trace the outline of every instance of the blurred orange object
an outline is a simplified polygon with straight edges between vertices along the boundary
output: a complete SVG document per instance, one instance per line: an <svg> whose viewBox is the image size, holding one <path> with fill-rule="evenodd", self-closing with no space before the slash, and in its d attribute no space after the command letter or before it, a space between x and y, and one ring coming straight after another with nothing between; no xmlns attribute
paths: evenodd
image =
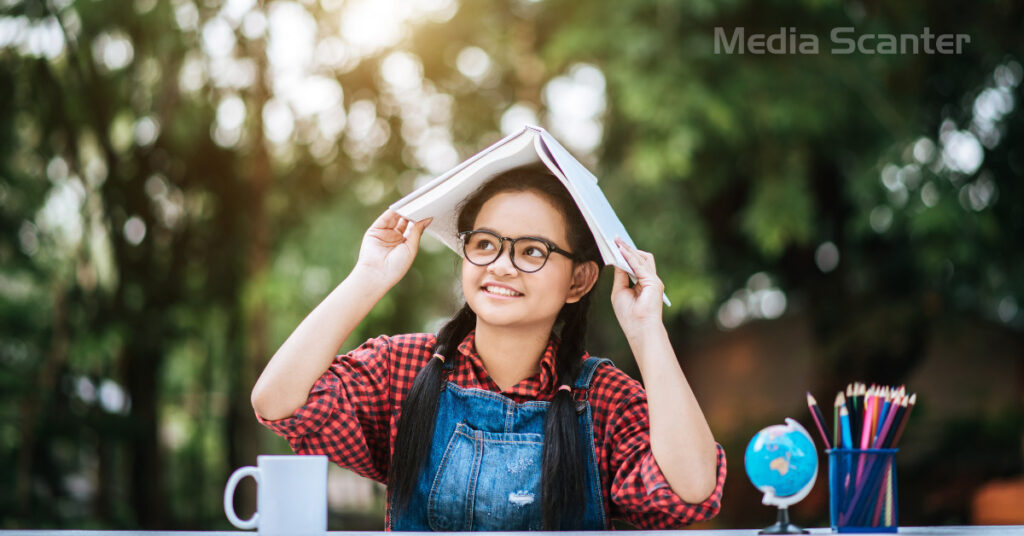
<svg viewBox="0 0 1024 536"><path fill-rule="evenodd" d="M996 480L985 484L978 489L973 498L971 512L972 524L985 525L1024 524L1024 478L1009 480Z"/></svg>

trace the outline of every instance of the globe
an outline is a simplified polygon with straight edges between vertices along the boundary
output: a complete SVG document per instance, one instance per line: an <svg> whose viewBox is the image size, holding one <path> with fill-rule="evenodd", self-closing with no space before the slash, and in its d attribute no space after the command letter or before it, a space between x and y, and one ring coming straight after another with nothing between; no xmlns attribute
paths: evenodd
<svg viewBox="0 0 1024 536"><path fill-rule="evenodd" d="M772 425L761 430L750 440L745 453L745 469L750 480L764 495L762 503L785 508L803 499L810 491L816 479L818 468L818 459L815 445L810 435L800 424L791 418L786 418L786 424Z"/></svg>

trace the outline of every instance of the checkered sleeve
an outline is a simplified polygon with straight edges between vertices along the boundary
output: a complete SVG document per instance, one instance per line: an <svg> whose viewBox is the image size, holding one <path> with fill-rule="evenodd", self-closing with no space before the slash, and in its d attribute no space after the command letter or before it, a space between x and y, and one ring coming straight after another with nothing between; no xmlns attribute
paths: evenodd
<svg viewBox="0 0 1024 536"><path fill-rule="evenodd" d="M611 475L611 500L618 511L614 517L620 517L641 529L663 529L676 528L712 518L719 512L726 473L726 460L723 448L717 443L717 468L716 487L709 497L700 503L687 503L673 491L657 463L651 450L648 406L646 396L642 389L620 403L616 416L607 423L612 429L609 436L615 440L609 468Z"/></svg>
<svg viewBox="0 0 1024 536"><path fill-rule="evenodd" d="M309 393L306 404L296 410L291 417L269 422L256 414L258 420L272 431L288 440L293 450L300 454L325 454L336 464L379 482L384 482L387 474L390 406L389 387L389 370L391 359L390 338L386 335L369 340L349 353L337 356L328 369L315 383Z"/></svg>

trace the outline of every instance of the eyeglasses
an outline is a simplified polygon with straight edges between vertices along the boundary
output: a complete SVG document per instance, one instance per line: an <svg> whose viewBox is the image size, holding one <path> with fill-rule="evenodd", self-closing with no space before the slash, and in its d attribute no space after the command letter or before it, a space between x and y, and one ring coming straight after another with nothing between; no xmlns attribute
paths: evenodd
<svg viewBox="0 0 1024 536"><path fill-rule="evenodd" d="M557 252L575 261L575 255L558 247L546 239L534 237L507 238L487 230L461 231L458 236L462 243L463 255L470 262L478 266L486 266L498 259L503 251L505 241L509 241L511 245L509 254L512 264L520 271L526 273L536 272L543 268L552 252Z"/></svg>

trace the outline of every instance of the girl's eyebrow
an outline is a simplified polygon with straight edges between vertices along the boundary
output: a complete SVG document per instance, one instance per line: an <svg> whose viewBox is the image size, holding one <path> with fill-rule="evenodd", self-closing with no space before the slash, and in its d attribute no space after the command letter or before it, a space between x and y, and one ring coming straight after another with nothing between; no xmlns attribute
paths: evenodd
<svg viewBox="0 0 1024 536"><path fill-rule="evenodd" d="M542 235L524 235L516 237L506 237L509 238L522 238L526 237L531 238L540 238L549 242L555 245L555 241L549 238ZM499 236L506 236L494 229L487 227L480 227L474 230L485 230L493 233Z"/></svg>

